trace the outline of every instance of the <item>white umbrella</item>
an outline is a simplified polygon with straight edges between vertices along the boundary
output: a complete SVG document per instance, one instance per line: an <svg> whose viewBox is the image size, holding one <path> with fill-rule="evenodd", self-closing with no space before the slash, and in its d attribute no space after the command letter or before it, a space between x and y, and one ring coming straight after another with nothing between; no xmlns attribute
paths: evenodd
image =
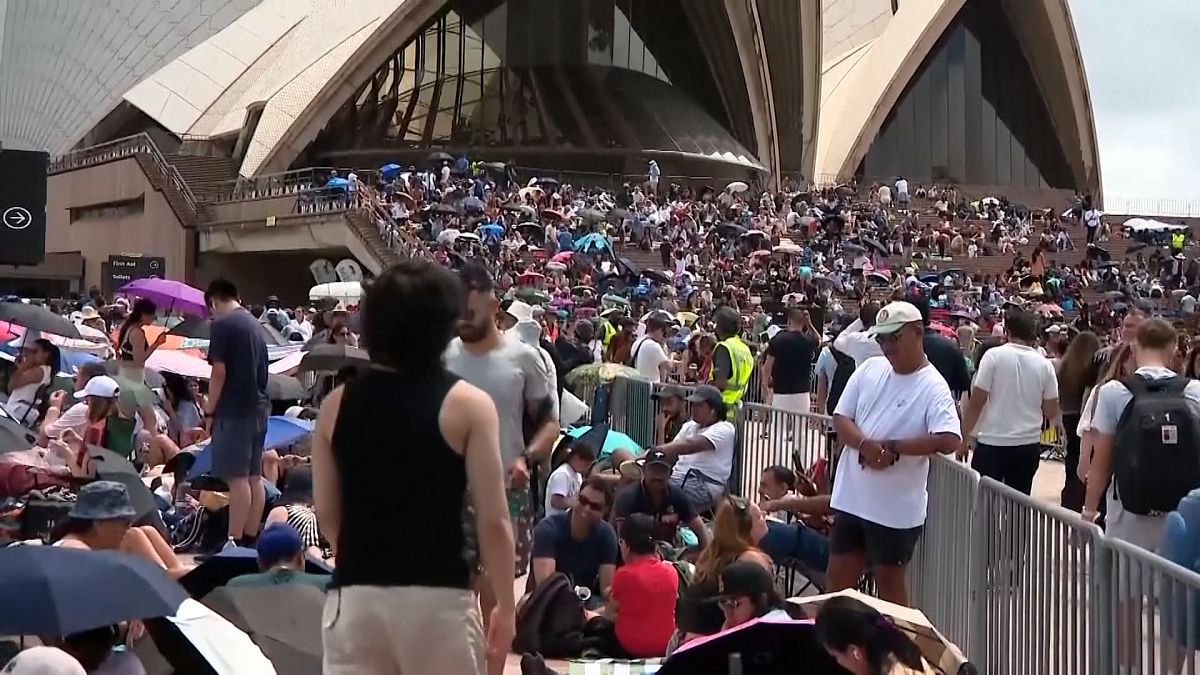
<svg viewBox="0 0 1200 675"><path fill-rule="evenodd" d="M480 237L474 233L467 232L465 233L460 233L455 240L467 240L477 242L481 242Z"/></svg>
<svg viewBox="0 0 1200 675"><path fill-rule="evenodd" d="M354 304L358 303L362 296L363 291L361 282L355 281L351 282L334 282L316 285L309 290L309 300L316 300L329 298Z"/></svg>
<svg viewBox="0 0 1200 675"><path fill-rule="evenodd" d="M166 617L207 663L217 675L277 675L275 667L248 635L233 624L200 602L188 598L182 604L174 617ZM163 658L160 654L144 654L153 644L151 640L142 640L135 644L134 650L141 658L153 662Z"/></svg>
<svg viewBox="0 0 1200 675"><path fill-rule="evenodd" d="M437 238L439 244L453 243L458 237L463 236L459 229L449 228L442 231Z"/></svg>
<svg viewBox="0 0 1200 675"><path fill-rule="evenodd" d="M739 181L735 181L728 184L725 189L728 193L740 193L748 191L749 187L745 182Z"/></svg>

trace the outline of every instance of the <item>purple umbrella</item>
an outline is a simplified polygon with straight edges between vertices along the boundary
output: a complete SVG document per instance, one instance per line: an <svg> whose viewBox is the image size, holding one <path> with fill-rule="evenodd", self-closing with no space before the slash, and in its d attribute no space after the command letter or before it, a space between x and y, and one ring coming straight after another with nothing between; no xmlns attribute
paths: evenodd
<svg viewBox="0 0 1200 675"><path fill-rule="evenodd" d="M178 281L154 278L147 278L132 281L119 289L118 294L145 298L155 303L158 309L176 313L205 317L208 312L203 291Z"/></svg>

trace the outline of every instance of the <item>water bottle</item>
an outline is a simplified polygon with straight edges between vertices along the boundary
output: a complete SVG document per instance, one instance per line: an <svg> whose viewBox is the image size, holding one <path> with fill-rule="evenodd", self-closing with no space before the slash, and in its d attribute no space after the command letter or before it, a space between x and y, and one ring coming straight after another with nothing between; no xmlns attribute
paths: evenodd
<svg viewBox="0 0 1200 675"><path fill-rule="evenodd" d="M583 603L587 603L590 599L592 594L590 588L583 586L575 586L575 593Z"/></svg>

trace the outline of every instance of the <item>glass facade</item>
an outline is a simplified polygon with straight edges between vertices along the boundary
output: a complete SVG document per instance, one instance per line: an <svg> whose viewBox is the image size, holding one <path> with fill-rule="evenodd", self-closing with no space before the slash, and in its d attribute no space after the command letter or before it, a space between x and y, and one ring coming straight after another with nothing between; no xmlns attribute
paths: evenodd
<svg viewBox="0 0 1200 675"><path fill-rule="evenodd" d="M346 126L354 126L355 146L380 142L411 148L454 147L620 148L701 154L755 166L757 158L732 136L719 92L705 64L703 53L678 0L451 0L446 9L385 63L370 83L360 91L350 116L336 117L321 144L329 148L347 145Z"/></svg>
<svg viewBox="0 0 1200 675"><path fill-rule="evenodd" d="M979 185L1010 185L1034 188L1071 188L1075 183L1061 143L1055 133L1048 110L1026 59L998 0L971 0L925 60L890 113L862 163L858 173L868 177L890 177L899 175L919 181L940 181Z"/></svg>

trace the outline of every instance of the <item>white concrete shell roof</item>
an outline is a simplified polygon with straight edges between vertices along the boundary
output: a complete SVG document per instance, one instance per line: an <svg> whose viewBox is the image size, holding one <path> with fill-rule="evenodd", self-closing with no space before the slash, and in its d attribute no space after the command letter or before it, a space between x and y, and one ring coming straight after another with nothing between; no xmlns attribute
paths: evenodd
<svg viewBox="0 0 1200 675"><path fill-rule="evenodd" d="M55 154L67 151L119 103L123 93L143 78L192 47L203 42L257 4L259 0L75 0L0 0L0 143L9 148L43 150Z"/></svg>
<svg viewBox="0 0 1200 675"><path fill-rule="evenodd" d="M208 137L236 133L242 128L248 107L260 103L264 108L238 172L244 175L254 175L338 71L346 66L362 45L385 25L385 20L406 5L406 0L264 0L262 4L200 46L195 47L130 90L124 98L174 133Z"/></svg>
<svg viewBox="0 0 1200 675"><path fill-rule="evenodd" d="M823 0L823 20L825 44L814 176L820 179L852 177L888 115L923 62L967 0L902 0L893 16L890 0ZM1067 0L999 0L1010 20L1049 107L1050 116L1078 183L1098 194L1100 178L1093 114L1084 68Z"/></svg>

